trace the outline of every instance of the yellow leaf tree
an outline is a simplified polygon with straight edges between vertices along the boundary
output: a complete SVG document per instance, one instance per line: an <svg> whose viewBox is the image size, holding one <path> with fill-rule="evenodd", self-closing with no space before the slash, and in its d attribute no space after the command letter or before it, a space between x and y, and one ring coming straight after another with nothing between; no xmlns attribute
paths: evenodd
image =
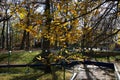
<svg viewBox="0 0 120 80"><path fill-rule="evenodd" d="M17 6L15 10L16 10L18 17L17 19L19 19L17 25L16 23L16 27L20 27L23 31L24 30L25 35L31 33L36 36L36 38L42 39L42 54L40 58L37 59L41 59L44 58L48 64L50 64L49 57L51 57L51 54L54 55L53 53L50 53L50 49L57 46L62 48L60 53L59 54L55 54L55 56L58 55L57 59L67 59L68 55L70 57L69 51L66 51L65 47L66 48L70 45L79 44L80 42L80 48L81 53L83 51L84 53L84 49L88 47L92 48L97 46L97 47L104 42L106 42L109 38L109 41L112 37L110 36L112 36L119 32L120 30L115 31L113 27L116 22L116 15L119 15L117 14L113 14L117 12L114 12L118 3L118 2L111 1L97 0L98 1L84 0L47 0L42 3L44 6L41 7L43 8L37 7L36 9L36 3L38 3L34 1L32 2L23 1L23 3ZM43 10L43 12L37 13L35 10L38 8ZM51 59L54 61L56 61L56 59ZM37 28L39 30L36 32ZM30 41L26 39L26 41L28 41L29 42ZM61 53L62 52L63 50L63 53Z"/></svg>
<svg viewBox="0 0 120 80"><path fill-rule="evenodd" d="M30 35L33 36L38 36L38 31L39 33L38 29L39 30L38 28L40 27L42 23L41 16L39 13L40 12L37 12L35 7L36 7L37 4L30 3L30 1L26 1L26 0L17 5L13 5L11 8L11 14L13 15L14 21L15 19L17 23L14 23L13 26L22 30L20 31L23 31L23 37L21 43L21 48L19 49L25 49L23 48L28 49L29 49L31 43L30 39Z"/></svg>

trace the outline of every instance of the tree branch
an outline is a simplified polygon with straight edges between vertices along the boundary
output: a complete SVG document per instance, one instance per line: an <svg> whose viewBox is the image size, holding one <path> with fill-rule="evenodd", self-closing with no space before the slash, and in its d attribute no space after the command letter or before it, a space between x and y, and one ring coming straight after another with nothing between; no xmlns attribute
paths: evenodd
<svg viewBox="0 0 120 80"><path fill-rule="evenodd" d="M0 21L0 22L9 20L12 16L11 14L10 16L1 18Z"/></svg>
<svg viewBox="0 0 120 80"><path fill-rule="evenodd" d="M107 2L105 0L104 2L100 4L96 7L90 11L88 11L88 12L78 16L79 17L76 17L72 19L67 20L63 22L60 23L63 24L67 22L75 20L88 14L89 14L100 7L102 5Z"/></svg>

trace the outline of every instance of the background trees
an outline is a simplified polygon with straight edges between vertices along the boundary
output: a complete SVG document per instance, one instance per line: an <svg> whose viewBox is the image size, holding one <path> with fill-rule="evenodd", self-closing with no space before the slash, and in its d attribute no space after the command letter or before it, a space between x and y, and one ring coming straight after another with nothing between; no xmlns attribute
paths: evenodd
<svg viewBox="0 0 120 80"><path fill-rule="evenodd" d="M47 47L49 48L51 46L67 47L68 45L73 44L79 43L82 49L86 48L101 47L101 44L111 43L115 40L113 40L113 36L117 34L119 31L118 27L119 23L119 1L112 1L102 0L104 1L99 0L95 1L87 0L77 0L73 1L67 0L66 1L60 0L52 0L48 1L44 0L39 0L19 1L13 1L11 2L6 0L5 2L1 2L1 4L0 9L4 12L0 13L1 16L0 21L2 25L1 30L1 47L4 48L6 43L6 46L11 43L10 41L9 30L11 29L7 27L12 26L11 30L12 29L11 33L13 36L11 39L14 43L13 46L15 46L19 45L21 49L28 49L33 45L36 40L43 41L43 48L43 49L47 50L44 48L46 44L44 43L47 43L46 49ZM44 42L44 37L46 41L47 39L48 43ZM50 46L49 47L48 44L50 44Z"/></svg>
<svg viewBox="0 0 120 80"><path fill-rule="evenodd" d="M5 48L9 49L10 47L9 48L10 42L9 44L10 38L10 36L8 34L10 33L9 29L10 31L10 27L9 23L10 25L9 20L11 17L11 15L9 15L9 11L10 5L11 4L7 3L7 0L5 1L1 1L0 6L0 12L1 10L0 16L1 28L2 26L1 31L1 48L4 49ZM6 44L6 47L5 46Z"/></svg>

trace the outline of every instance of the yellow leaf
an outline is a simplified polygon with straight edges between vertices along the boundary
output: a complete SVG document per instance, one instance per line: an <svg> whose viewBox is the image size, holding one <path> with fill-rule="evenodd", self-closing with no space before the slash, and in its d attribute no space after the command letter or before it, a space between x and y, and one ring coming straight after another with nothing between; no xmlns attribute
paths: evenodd
<svg viewBox="0 0 120 80"><path fill-rule="evenodd" d="M68 24L68 22L67 22L63 24L63 26L67 26Z"/></svg>
<svg viewBox="0 0 120 80"><path fill-rule="evenodd" d="M35 36L37 35L37 32L34 30L29 31Z"/></svg>
<svg viewBox="0 0 120 80"><path fill-rule="evenodd" d="M24 19L27 14L27 12L25 8L21 8L16 10L20 18L20 19Z"/></svg>
<svg viewBox="0 0 120 80"><path fill-rule="evenodd" d="M36 22L37 24L41 24L43 22L41 20L37 20Z"/></svg>
<svg viewBox="0 0 120 80"><path fill-rule="evenodd" d="M32 30L33 28L33 26L29 26L29 29Z"/></svg>
<svg viewBox="0 0 120 80"><path fill-rule="evenodd" d="M27 32L30 32L30 29L26 29Z"/></svg>
<svg viewBox="0 0 120 80"><path fill-rule="evenodd" d="M37 60L42 60L41 56L35 58L39 59Z"/></svg>
<svg viewBox="0 0 120 80"><path fill-rule="evenodd" d="M61 8L59 2L57 6L58 10L62 9Z"/></svg>
<svg viewBox="0 0 120 80"><path fill-rule="evenodd" d="M25 14L24 13L20 13L19 15L20 19L24 19L25 18Z"/></svg>
<svg viewBox="0 0 120 80"><path fill-rule="evenodd" d="M95 16L99 14L99 10L98 9L94 11L96 12L94 14Z"/></svg>

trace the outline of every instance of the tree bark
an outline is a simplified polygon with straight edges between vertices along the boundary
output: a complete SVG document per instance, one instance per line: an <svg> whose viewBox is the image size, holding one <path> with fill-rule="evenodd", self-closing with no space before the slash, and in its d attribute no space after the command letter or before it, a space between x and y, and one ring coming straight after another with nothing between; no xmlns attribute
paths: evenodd
<svg viewBox="0 0 120 80"><path fill-rule="evenodd" d="M21 44L20 49L24 49L25 48L25 44L26 36L26 30L24 30L23 36Z"/></svg>
<svg viewBox="0 0 120 80"><path fill-rule="evenodd" d="M7 21L6 28L6 48L8 51L9 47L9 20L5 20ZM9 17L8 16L8 12L7 14L8 10L9 9L5 9L5 18Z"/></svg>
<svg viewBox="0 0 120 80"><path fill-rule="evenodd" d="M2 38L2 44L1 42L2 46L2 49L6 48L5 47L5 21L3 21L3 26L1 36L2 36L1 40Z"/></svg>
<svg viewBox="0 0 120 80"><path fill-rule="evenodd" d="M26 37L26 50L29 50L30 46L30 41L29 37L29 35L30 37L29 32L27 32Z"/></svg>
<svg viewBox="0 0 120 80"><path fill-rule="evenodd" d="M50 41L46 38L43 37L42 46L42 53L41 57L45 58L47 62L45 69L44 73L45 72L46 73L50 73L51 71L51 69L49 63L50 63L48 57L48 56L50 53ZM47 29L49 33L49 29L51 21L51 20L49 16L50 14L50 0L46 0L46 4L45 13L47 13L46 18L47 18L46 23L46 25L48 26Z"/></svg>
<svg viewBox="0 0 120 80"><path fill-rule="evenodd" d="M26 34L26 50L29 50L30 46L30 33L28 31ZM28 12L27 17L27 27L26 27L27 29L30 25L30 17L29 19L30 15L30 4L28 3L26 8ZM28 2L29 2L29 1L28 0Z"/></svg>

